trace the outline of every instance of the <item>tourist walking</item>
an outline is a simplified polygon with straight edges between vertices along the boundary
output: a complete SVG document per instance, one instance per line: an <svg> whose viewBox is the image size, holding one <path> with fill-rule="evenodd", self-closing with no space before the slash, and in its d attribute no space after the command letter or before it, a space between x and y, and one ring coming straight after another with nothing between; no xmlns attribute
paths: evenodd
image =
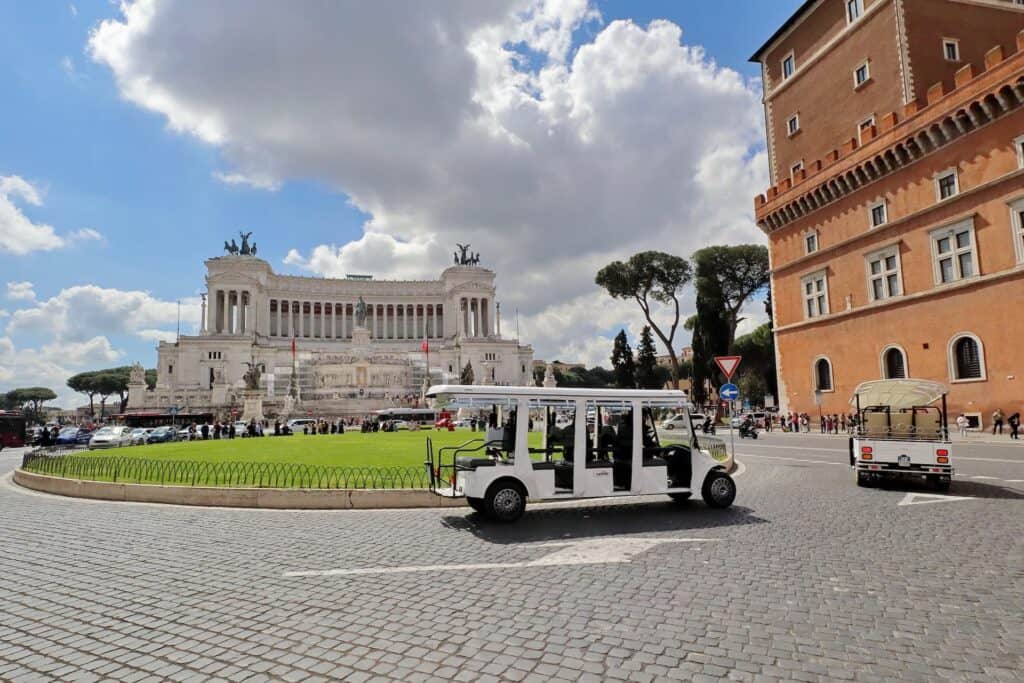
<svg viewBox="0 0 1024 683"><path fill-rule="evenodd" d="M958 427L960 436L966 439L967 435L968 420L965 415L961 414L956 418L956 423Z"/></svg>
<svg viewBox="0 0 1024 683"><path fill-rule="evenodd" d="M1019 440L1019 430L1021 421L1019 412L1016 412L1008 418L1008 425L1011 429L1010 434L1010 439Z"/></svg>
<svg viewBox="0 0 1024 683"><path fill-rule="evenodd" d="M1004 416L1000 409L997 408L992 414L993 426L992 433L994 436L997 432L1001 435L1003 432Z"/></svg>

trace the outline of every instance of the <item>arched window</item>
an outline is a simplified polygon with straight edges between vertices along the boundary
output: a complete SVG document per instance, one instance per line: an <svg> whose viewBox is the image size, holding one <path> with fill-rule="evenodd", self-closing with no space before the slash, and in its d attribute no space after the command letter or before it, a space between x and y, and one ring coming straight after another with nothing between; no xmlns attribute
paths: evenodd
<svg viewBox="0 0 1024 683"><path fill-rule="evenodd" d="M832 369L830 361L826 358L819 358L815 363L814 367L815 385L815 390L825 392L833 390L833 384Z"/></svg>
<svg viewBox="0 0 1024 683"><path fill-rule="evenodd" d="M906 360L902 349L895 347L890 347L883 352L883 357L884 379L903 379L907 377L906 364Z"/></svg>
<svg viewBox="0 0 1024 683"><path fill-rule="evenodd" d="M969 379L980 379L984 377L984 371L981 349L977 340L971 336L961 336L953 342L953 357L954 379L960 380Z"/></svg>

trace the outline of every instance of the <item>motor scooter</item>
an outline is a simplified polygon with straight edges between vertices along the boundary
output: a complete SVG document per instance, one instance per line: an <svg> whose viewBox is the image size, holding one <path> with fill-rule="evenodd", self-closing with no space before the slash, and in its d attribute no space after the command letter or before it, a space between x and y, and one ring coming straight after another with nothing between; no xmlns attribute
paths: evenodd
<svg viewBox="0 0 1024 683"><path fill-rule="evenodd" d="M752 422L744 422L739 427L739 434L741 438L746 438L748 437L756 440L758 437L758 431Z"/></svg>
<svg viewBox="0 0 1024 683"><path fill-rule="evenodd" d="M716 432L714 423L710 418L706 418L702 426L702 430L704 434L708 434L715 435Z"/></svg>

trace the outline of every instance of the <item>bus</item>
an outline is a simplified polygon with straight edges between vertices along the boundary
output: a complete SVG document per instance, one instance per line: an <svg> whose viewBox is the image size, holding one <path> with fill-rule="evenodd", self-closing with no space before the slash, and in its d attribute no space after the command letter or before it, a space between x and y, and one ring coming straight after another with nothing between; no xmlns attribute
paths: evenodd
<svg viewBox="0 0 1024 683"><path fill-rule="evenodd" d="M23 414L19 412L0 411L0 451L4 448L17 448L25 446L25 439L26 420Z"/></svg>
<svg viewBox="0 0 1024 683"><path fill-rule="evenodd" d="M375 415L378 422L398 422L410 426L414 424L418 427L423 427L430 428L434 427L437 417L438 411L428 408L392 408L376 411Z"/></svg>

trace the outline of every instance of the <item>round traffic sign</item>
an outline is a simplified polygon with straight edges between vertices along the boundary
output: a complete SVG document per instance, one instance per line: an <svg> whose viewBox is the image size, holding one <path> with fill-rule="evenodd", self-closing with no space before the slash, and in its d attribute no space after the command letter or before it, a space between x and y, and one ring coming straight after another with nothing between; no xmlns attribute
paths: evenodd
<svg viewBox="0 0 1024 683"><path fill-rule="evenodd" d="M735 400L739 397L739 388L734 384L729 383L722 385L719 391L719 395L722 399L730 401Z"/></svg>

